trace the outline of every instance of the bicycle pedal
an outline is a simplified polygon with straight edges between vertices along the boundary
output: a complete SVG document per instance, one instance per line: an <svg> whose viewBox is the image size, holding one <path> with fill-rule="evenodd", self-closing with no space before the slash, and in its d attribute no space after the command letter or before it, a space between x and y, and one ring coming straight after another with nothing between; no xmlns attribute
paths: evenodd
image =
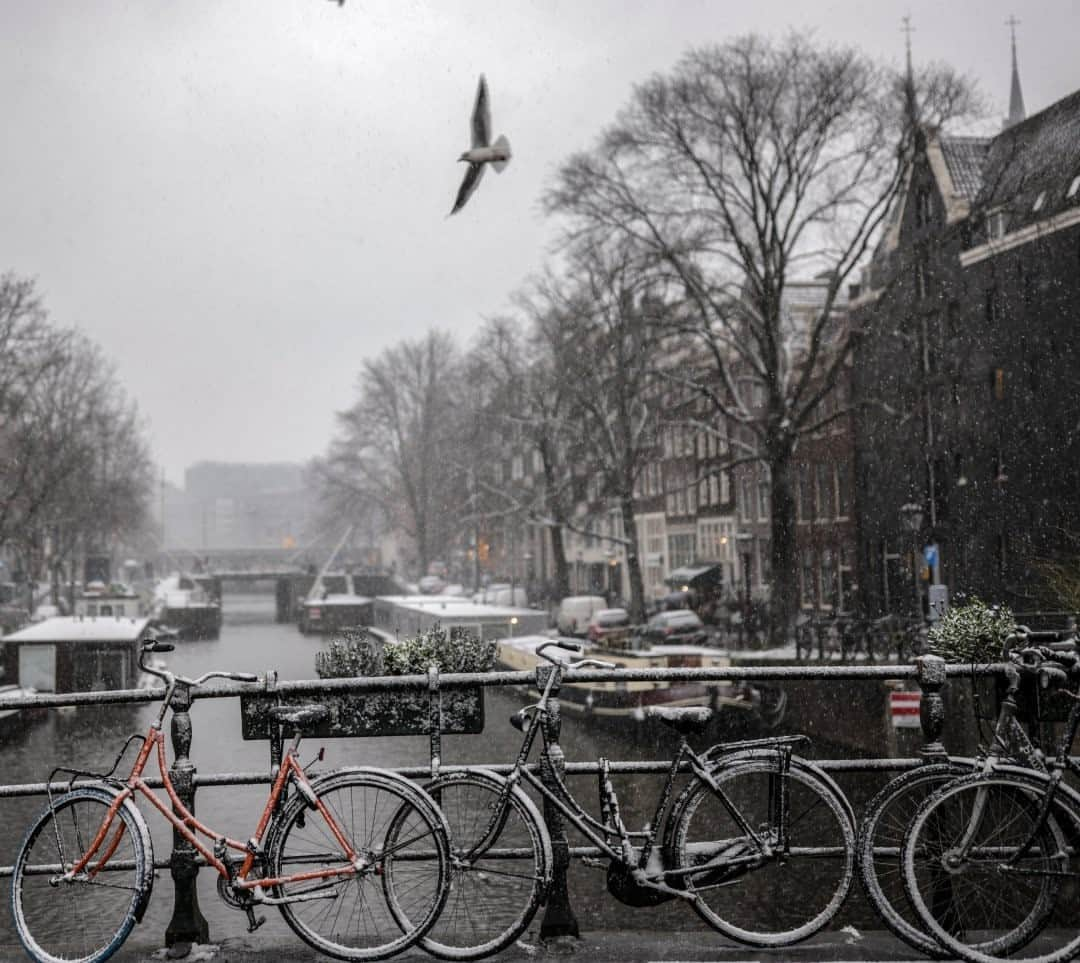
<svg viewBox="0 0 1080 963"><path fill-rule="evenodd" d="M255 931L263 925L266 921L266 917L264 916L255 917L254 912L250 907L246 910L248 921L248 932L251 933Z"/></svg>

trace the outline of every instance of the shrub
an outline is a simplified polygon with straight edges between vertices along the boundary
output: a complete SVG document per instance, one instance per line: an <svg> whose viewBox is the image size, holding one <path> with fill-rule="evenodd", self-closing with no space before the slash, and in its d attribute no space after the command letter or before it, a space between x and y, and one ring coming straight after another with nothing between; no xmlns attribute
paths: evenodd
<svg viewBox="0 0 1080 963"><path fill-rule="evenodd" d="M989 606L974 596L966 604L952 607L933 625L928 634L928 641L932 652L952 662L971 662L986 663L998 661L1002 656L1006 639L1017 625L1010 609L1004 606Z"/></svg>
<svg viewBox="0 0 1080 963"><path fill-rule="evenodd" d="M343 638L331 640L327 650L317 652L315 658L316 672L320 678L345 678L382 675L384 671L384 663L381 647L378 641L365 633L349 633Z"/></svg>
<svg viewBox="0 0 1080 963"><path fill-rule="evenodd" d="M413 638L383 643L367 634L352 633L344 638L331 640L327 650L316 653L316 670L319 678L339 678L363 676L424 674L433 663L442 672L486 672L494 666L496 651L496 642L482 641L463 629L453 628L448 632L436 624L432 629Z"/></svg>
<svg viewBox="0 0 1080 963"><path fill-rule="evenodd" d="M411 639L387 642L384 647L385 673L392 675L421 674L427 672L430 665L436 665L440 672L484 672L491 669L495 662L496 646L495 641L483 641L461 628L451 628L448 633L438 623L429 630Z"/></svg>

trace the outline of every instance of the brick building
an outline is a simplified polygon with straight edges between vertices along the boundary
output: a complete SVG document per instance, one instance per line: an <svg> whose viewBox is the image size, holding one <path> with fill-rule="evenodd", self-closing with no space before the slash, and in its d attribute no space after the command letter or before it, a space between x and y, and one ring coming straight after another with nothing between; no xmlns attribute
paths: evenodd
<svg viewBox="0 0 1080 963"><path fill-rule="evenodd" d="M1080 503L1075 465L1080 451L1080 359L1074 325L1080 314L1080 91L1029 118L1025 118L1014 67L1012 106L1006 127L994 137L958 137L927 129L916 145L906 185L852 312L861 333L853 371L857 410L856 505L861 581L870 614L926 602L933 581L1027 610L1041 603L1039 563L1066 550ZM936 545L937 564L927 566L921 549Z"/></svg>

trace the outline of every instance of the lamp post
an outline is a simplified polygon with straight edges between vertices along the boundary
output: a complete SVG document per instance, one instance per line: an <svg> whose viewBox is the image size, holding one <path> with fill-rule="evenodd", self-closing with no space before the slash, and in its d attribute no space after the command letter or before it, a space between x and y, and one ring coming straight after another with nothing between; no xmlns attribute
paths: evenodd
<svg viewBox="0 0 1080 963"><path fill-rule="evenodd" d="M922 607L921 594L919 586L919 558L918 535L922 528L923 516L923 509L917 504L910 502L901 506L900 511L902 520L912 534L912 567L915 613L917 618L922 618Z"/></svg>
<svg viewBox="0 0 1080 963"><path fill-rule="evenodd" d="M740 630L740 647L743 647L748 636L751 602L751 570L753 534L746 532L738 532L735 537L742 563L742 568L744 589L743 608Z"/></svg>

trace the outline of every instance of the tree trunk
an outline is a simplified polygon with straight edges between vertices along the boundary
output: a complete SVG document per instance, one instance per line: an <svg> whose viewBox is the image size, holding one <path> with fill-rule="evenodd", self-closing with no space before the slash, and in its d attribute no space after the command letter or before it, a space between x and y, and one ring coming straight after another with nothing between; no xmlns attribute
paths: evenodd
<svg viewBox="0 0 1080 963"><path fill-rule="evenodd" d="M630 618L633 623L641 623L645 621L645 612L643 580L639 554L638 538L633 508L633 492L620 495L620 507L623 524L624 535L627 540L626 550L627 558L627 571L630 588Z"/></svg>
<svg viewBox="0 0 1080 963"><path fill-rule="evenodd" d="M796 525L796 508L793 489L792 462L793 453L790 442L781 441L771 448L772 456L770 460L771 482L771 543L770 547L771 567L770 633L772 645L784 645L794 639L798 600Z"/></svg>
<svg viewBox="0 0 1080 963"><path fill-rule="evenodd" d="M570 588L569 569L563 541L563 528L559 526L552 526L547 530L550 532L554 573L554 593L557 599L561 600L570 594Z"/></svg>

